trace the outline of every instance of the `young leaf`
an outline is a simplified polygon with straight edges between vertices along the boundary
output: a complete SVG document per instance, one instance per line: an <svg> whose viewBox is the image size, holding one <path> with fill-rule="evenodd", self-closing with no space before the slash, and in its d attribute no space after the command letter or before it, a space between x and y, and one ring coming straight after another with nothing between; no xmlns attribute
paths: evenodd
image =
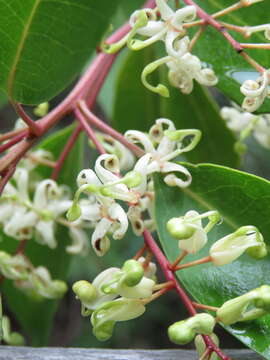
<svg viewBox="0 0 270 360"><path fill-rule="evenodd" d="M184 262L191 261L208 255L209 247L217 240L244 225L253 225L259 228L264 237L265 242L269 245L269 222L270 206L269 202L270 182L250 174L211 164L194 165L184 164L192 175L192 183L187 189L179 190L178 188L166 186L162 178L157 176L155 180L156 198L156 221L160 240L163 248L170 261L174 261L179 251L177 243L169 234L166 229L166 223L170 218L182 216L188 211L193 209L199 212L203 212L214 209L219 211L223 219L223 223L216 226L209 234L209 239L206 247L197 254L187 256ZM261 260L254 260L247 255L243 255L236 261L227 265L216 267L209 263L178 271L177 275L185 287L195 300L201 303L219 307L226 301L264 284L270 284L269 279L270 265L269 256ZM270 321L270 316L266 316L256 321L244 323L244 322L225 328L247 346L262 354L266 359L270 359L269 341Z"/></svg>
<svg viewBox="0 0 270 360"><path fill-rule="evenodd" d="M246 80L250 79L255 80L259 77L259 73L250 65L244 59L241 55L237 53L222 35L209 25L197 42L194 48L193 53L199 56L201 60L212 66L218 76L219 80L217 87L232 100L241 105L244 97L240 91L241 84ZM263 1L248 7L233 12L217 20L228 23L232 23L239 26L248 26L264 24L269 22L268 14L269 10L269 2ZM214 0L205 1L199 0L196 3L206 11L211 14L221 10L233 4L233 1L223 0L218 1ZM269 50L253 49L246 52L261 65L268 69L269 67ZM266 43L267 41L263 33L252 35L249 39L235 32L230 31L230 33L235 39L241 43ZM270 100L266 99L263 106L260 107L257 112L260 113L270 112Z"/></svg>
<svg viewBox="0 0 270 360"><path fill-rule="evenodd" d="M66 87L82 69L109 24L110 18L118 4L118 0L111 1L79 0L50 0L46 1L38 0L20 1L0 0L0 61L1 65L0 85L8 94L11 99L26 104L37 104L50 99Z"/></svg>
<svg viewBox="0 0 270 360"><path fill-rule="evenodd" d="M36 302L27 297L20 291L14 287L11 281L4 280L2 292L10 310L14 313L22 328L29 337L31 345L36 346L43 346L47 344L49 339L54 314L59 304L59 301L51 300L47 300L40 302ZM44 245L37 244L34 239L30 240L26 247L26 254L35 266L42 265L46 266L49 270L54 278L66 280L71 257L65 250L65 248L69 242L68 231L63 227L58 225L56 237L58 244L57 248L53 250ZM76 184L76 176L82 166L82 138L76 144L65 163L58 182L69 185L73 190ZM56 159L64 146L74 127L70 127L57 132L40 144L40 147L52 152ZM1 244L1 249L8 252L13 253L18 245L17 241L1 234L4 240ZM38 170L39 174L46 177L50 177L51 169L40 166Z"/></svg>
<svg viewBox="0 0 270 360"><path fill-rule="evenodd" d="M233 167L237 167L239 159L234 151L233 147L235 139L230 130L228 130L223 120L220 116L218 106L215 101L206 88L202 88L198 83L190 95L184 95L177 89L169 85L170 97L165 99L158 95L153 93L144 87L140 79L143 68L149 63L154 60L156 55L154 47L149 47L142 51L129 53L123 65L116 85L116 89L113 116L113 125L119 130L123 132L129 129L134 129L147 131L157 118L164 117L171 119L174 123L177 129L192 128L198 129L202 131L202 139L199 145L190 153L185 154L190 162L203 162L208 161L215 163ZM156 84L166 82L165 75L166 70L164 67L164 71L156 71L151 78L151 83Z"/></svg>

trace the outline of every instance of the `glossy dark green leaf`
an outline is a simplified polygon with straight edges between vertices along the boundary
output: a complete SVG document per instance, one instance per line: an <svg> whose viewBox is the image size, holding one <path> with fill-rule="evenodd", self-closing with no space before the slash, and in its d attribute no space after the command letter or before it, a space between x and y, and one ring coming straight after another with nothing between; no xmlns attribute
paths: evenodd
<svg viewBox="0 0 270 360"><path fill-rule="evenodd" d="M269 230L270 200L270 182L258 177L224 167L208 164L204 164L196 166L185 164L192 175L192 184L186 189L181 189L165 186L163 179L159 177L155 178L156 200L156 219L159 236L162 246L170 261L174 261L179 251L176 240L170 237L166 229L166 223L170 218L183 215L189 210L193 209L200 212L217 209L223 217L223 223L217 226L210 232L207 246L197 254L187 256L186 261L194 260L208 255L209 246L215 241L243 225L256 225L262 233L267 244L270 245ZM176 272L177 275L187 290L198 302L214 306L219 306L229 299L240 295L263 284L270 284L270 260L269 256L261 260L255 260L243 254L238 260L230 264L219 267L215 267L209 263ZM239 323L226 329L238 338L247 346L262 354L266 359L270 359L270 316L266 316L258 320L246 323Z"/></svg>
<svg viewBox="0 0 270 360"><path fill-rule="evenodd" d="M22 327L23 331L29 336L30 344L36 346L43 346L47 344L51 334L50 333L52 326L53 317L60 301L48 300L40 302L36 302L27 297L13 286L12 282L5 280L3 283L3 297L9 308L14 314ZM68 231L63 227L58 225L56 237L58 241L58 245L56 249L52 250L45 246L37 244L34 239L28 242L26 249L26 254L35 266L44 265L50 270L52 277L65 280L67 276L71 257L65 250L65 248L69 242ZM82 138L76 144L65 163L58 182L69 185L73 190L76 184L76 176L82 166ZM53 134L39 146L52 152L56 159L71 133L73 126ZM18 245L17 241L2 235L4 240L1 244L1 249L14 253L15 250ZM38 171L42 177L49 177L51 172L49 168L40 165Z"/></svg>
<svg viewBox="0 0 270 360"><path fill-rule="evenodd" d="M123 131L130 129L135 129L147 131L157 118L164 117L172 119L178 129L185 128L196 128L202 130L202 139L199 145L191 152L186 154L189 161L196 162L203 162L208 161L214 163L235 167L238 165L238 157L234 151L233 147L235 140L231 132L227 129L223 120L220 116L218 107L215 101L206 88L196 84L191 95L183 95L176 89L168 85L170 92L170 98L164 98L151 92L142 85L141 80L141 73L143 68L149 63L155 59L155 53L152 46L142 51L129 53L119 73L119 77L116 86L115 100L113 116L113 124L118 130ZM156 84L165 82L163 68L160 72L156 71L151 78L151 83Z"/></svg>
<svg viewBox="0 0 270 360"><path fill-rule="evenodd" d="M107 28L111 18L118 4L118 0L110 1L103 0L99 1L91 0L64 0L0 0L0 61L1 65L0 84L12 99L25 104L37 104L50 99L66 87L82 69L91 54L97 45L103 33Z"/></svg>
<svg viewBox="0 0 270 360"><path fill-rule="evenodd" d="M231 46L219 32L209 26L197 42L193 52L199 56L201 60L211 65L217 74L219 78L218 88L231 99L241 105L243 97L240 91L240 87L243 82L248 79L255 80L259 75ZM268 1L263 1L249 7L231 13L222 17L222 21L242 26L247 26L269 23L269 5ZM213 13L222 9L235 3L235 0L211 0L207 1L199 0L196 3L209 13ZM256 50L247 50L247 53L265 68L269 69L269 50ZM247 39L237 33L230 31L231 35L240 42L268 43L262 32ZM270 112L270 100L268 98L258 112Z"/></svg>

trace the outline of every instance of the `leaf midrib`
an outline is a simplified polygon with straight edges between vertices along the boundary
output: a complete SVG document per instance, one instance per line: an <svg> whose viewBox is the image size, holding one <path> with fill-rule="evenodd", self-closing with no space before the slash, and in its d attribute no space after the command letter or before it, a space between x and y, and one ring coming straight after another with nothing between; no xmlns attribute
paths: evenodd
<svg viewBox="0 0 270 360"><path fill-rule="evenodd" d="M28 35L29 33L30 26L31 26L35 15L38 8L41 2L41 0L36 0L36 1L30 13L24 28L19 45L17 49L16 55L15 55L13 64L12 65L9 74L8 80L8 84L7 88L9 97L11 98L13 86L14 78L15 78L16 70L18 64Z"/></svg>

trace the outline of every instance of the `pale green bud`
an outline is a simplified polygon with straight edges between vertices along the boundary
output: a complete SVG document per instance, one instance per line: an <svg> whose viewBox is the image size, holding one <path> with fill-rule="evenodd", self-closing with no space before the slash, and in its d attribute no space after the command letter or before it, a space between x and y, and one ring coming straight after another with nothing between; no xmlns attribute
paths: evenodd
<svg viewBox="0 0 270 360"><path fill-rule="evenodd" d="M9 338L8 345L15 346L23 346L25 345L25 341L22 335L17 332L12 332L14 333L11 333Z"/></svg>
<svg viewBox="0 0 270 360"><path fill-rule="evenodd" d="M185 320L177 322L170 326L168 330L168 334L171 341L175 343L180 345L184 345L193 340L196 334L197 333L207 335L213 334L213 329L215 325L215 321L214 317L205 313L197 314Z"/></svg>
<svg viewBox="0 0 270 360"><path fill-rule="evenodd" d="M144 275L144 271L143 267L141 263L135 260L131 259L126 261L123 266L122 269L125 273L125 275L123 281L126 285L131 287L136 285L140 282Z"/></svg>
<svg viewBox="0 0 270 360"><path fill-rule="evenodd" d="M67 285L64 281L60 280L54 280L52 281L53 293L53 298L60 298L66 293L68 289Z"/></svg>
<svg viewBox="0 0 270 360"><path fill-rule="evenodd" d="M254 305L258 308L260 308L267 311L270 311L270 286L266 285L262 285L261 287L257 289L259 298L254 300Z"/></svg>
<svg viewBox="0 0 270 360"><path fill-rule="evenodd" d="M244 142L238 141L234 144L234 148L235 152L239 154L240 155L242 155L246 153L247 152L247 148L246 144L242 143Z"/></svg>
<svg viewBox="0 0 270 360"><path fill-rule="evenodd" d="M44 117L48 113L49 109L49 103L47 102L45 102L40 104L36 107L35 107L34 111L33 111L36 116L40 117Z"/></svg>
<svg viewBox="0 0 270 360"><path fill-rule="evenodd" d="M97 292L95 287L89 282L84 280L80 280L80 281L75 282L72 287L73 292L74 292L80 301L85 304L89 304L97 298Z"/></svg>
<svg viewBox="0 0 270 360"><path fill-rule="evenodd" d="M142 180L142 176L140 172L136 171L130 171L122 178L122 182L128 186L129 188L133 188L139 186L141 184Z"/></svg>
<svg viewBox="0 0 270 360"><path fill-rule="evenodd" d="M166 224L168 232L170 233L170 235L178 240L183 240L191 238L194 233L197 230L193 226L185 222L183 219L179 218L172 218Z"/></svg>
<svg viewBox="0 0 270 360"><path fill-rule="evenodd" d="M193 340L196 334L194 330L192 329L187 325L185 320L183 320L175 323L168 328L168 335L170 340L174 343L179 345L183 345L187 344Z"/></svg>
<svg viewBox="0 0 270 360"><path fill-rule="evenodd" d="M76 202L74 202L71 207L68 211L66 215L68 221L72 222L77 220L81 215L81 209L78 203Z"/></svg>

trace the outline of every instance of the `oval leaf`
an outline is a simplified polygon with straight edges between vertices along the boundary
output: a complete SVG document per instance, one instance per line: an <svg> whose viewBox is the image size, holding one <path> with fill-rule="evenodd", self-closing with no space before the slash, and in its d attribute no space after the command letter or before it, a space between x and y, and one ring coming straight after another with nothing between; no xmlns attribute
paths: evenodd
<svg viewBox="0 0 270 360"><path fill-rule="evenodd" d="M37 104L50 99L66 87L82 69L109 24L109 20L118 4L118 0L111 1L79 0L28 0L24 1L18 0L0 0L0 60L1 66L0 85L8 94L11 99L26 104Z"/></svg>
<svg viewBox="0 0 270 360"><path fill-rule="evenodd" d="M209 234L208 245L197 254L187 256L185 263L208 255L209 248L213 242L234 231L242 225L256 225L262 233L267 244L270 245L269 233L270 195L270 182L258 177L224 167L206 164L196 166L185 164L192 175L192 184L186 189L181 190L177 188L165 186L162 177L156 177L155 181L156 197L156 221L160 240L163 248L170 261L173 262L179 252L177 241L170 237L166 229L166 223L170 218L182 216L189 210L193 209L200 212L217 209L223 217L223 223L215 227ZM255 260L246 255L242 255L238 260L225 266L217 267L210 264L199 265L177 272L178 277L195 300L201 303L214 306L221 306L225 301L242 294L263 284L270 284L269 274L270 270L269 256L261 260ZM225 328L247 346L262 354L266 359L270 359L270 316L266 316L253 322L241 323Z"/></svg>

